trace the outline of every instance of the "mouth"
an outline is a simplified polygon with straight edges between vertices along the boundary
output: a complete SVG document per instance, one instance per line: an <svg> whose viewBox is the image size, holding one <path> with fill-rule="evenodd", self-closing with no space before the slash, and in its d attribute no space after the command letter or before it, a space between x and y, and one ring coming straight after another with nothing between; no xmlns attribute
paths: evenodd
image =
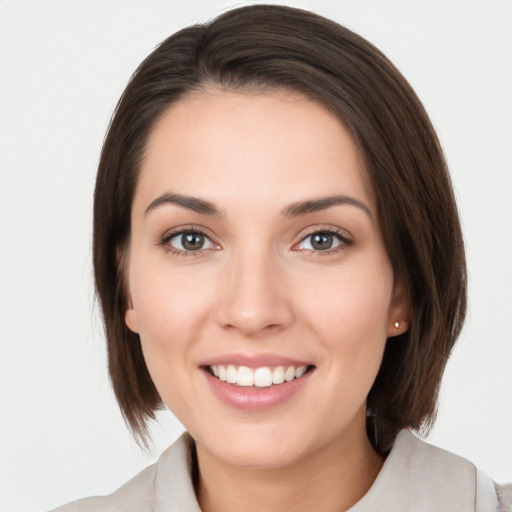
<svg viewBox="0 0 512 512"><path fill-rule="evenodd" d="M226 365L222 364L208 365L203 367L205 371L222 382L225 382L237 387L251 388L265 388L274 387L296 380L300 379L309 372L313 371L314 366L310 365L293 366L295 365L264 366L253 368L241 365L239 366L231 364Z"/></svg>
<svg viewBox="0 0 512 512"><path fill-rule="evenodd" d="M306 387L311 375L317 367L306 361L293 359L285 356L273 354L253 354L233 353L211 358L201 362L199 366L211 391L222 402L232 408L247 412L270 411L276 406L280 406L289 401Z"/></svg>

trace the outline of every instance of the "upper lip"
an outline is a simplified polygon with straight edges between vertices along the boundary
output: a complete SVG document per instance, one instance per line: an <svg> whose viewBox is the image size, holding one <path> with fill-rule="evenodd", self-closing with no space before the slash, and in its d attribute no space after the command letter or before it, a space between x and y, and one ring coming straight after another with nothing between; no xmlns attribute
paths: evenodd
<svg viewBox="0 0 512 512"><path fill-rule="evenodd" d="M231 365L238 366L245 366L251 368L281 366L310 366L311 362L288 357L276 354L267 353L255 354L231 353L218 356L212 357L200 362L199 366Z"/></svg>

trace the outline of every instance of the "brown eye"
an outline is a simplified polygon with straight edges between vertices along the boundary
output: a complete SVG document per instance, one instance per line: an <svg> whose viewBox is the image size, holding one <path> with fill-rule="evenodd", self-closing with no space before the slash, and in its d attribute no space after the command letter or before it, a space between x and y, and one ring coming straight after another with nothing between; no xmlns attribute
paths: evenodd
<svg viewBox="0 0 512 512"><path fill-rule="evenodd" d="M198 250L202 248L204 244L205 238L202 234L194 233L185 234L181 235L181 241L182 245L185 250Z"/></svg>

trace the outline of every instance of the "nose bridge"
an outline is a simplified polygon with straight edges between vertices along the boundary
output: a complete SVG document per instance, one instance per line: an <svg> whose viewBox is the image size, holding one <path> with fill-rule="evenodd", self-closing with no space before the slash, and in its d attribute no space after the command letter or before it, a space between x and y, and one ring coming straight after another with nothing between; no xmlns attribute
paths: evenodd
<svg viewBox="0 0 512 512"><path fill-rule="evenodd" d="M252 243L233 252L226 264L226 278L223 284L223 289L221 301L219 305L219 322L225 327L235 329L247 336L253 336L270 329L276 330L289 324L292 318L292 312L288 294L283 282L282 263L269 247L261 244Z"/></svg>

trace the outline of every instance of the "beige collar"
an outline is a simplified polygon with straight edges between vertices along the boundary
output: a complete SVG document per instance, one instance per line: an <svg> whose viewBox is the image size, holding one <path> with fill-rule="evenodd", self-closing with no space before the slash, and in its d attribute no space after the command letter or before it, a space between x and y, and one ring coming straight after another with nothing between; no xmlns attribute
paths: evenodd
<svg viewBox="0 0 512 512"><path fill-rule="evenodd" d="M476 512L494 512L492 505L476 504L476 480L477 472L473 464L462 458L428 444L407 430L402 430L398 435L393 448L376 480L366 495L347 512ZM193 464L193 439L186 433L163 454L158 462L155 483L155 512L201 512L196 500L191 475Z"/></svg>

